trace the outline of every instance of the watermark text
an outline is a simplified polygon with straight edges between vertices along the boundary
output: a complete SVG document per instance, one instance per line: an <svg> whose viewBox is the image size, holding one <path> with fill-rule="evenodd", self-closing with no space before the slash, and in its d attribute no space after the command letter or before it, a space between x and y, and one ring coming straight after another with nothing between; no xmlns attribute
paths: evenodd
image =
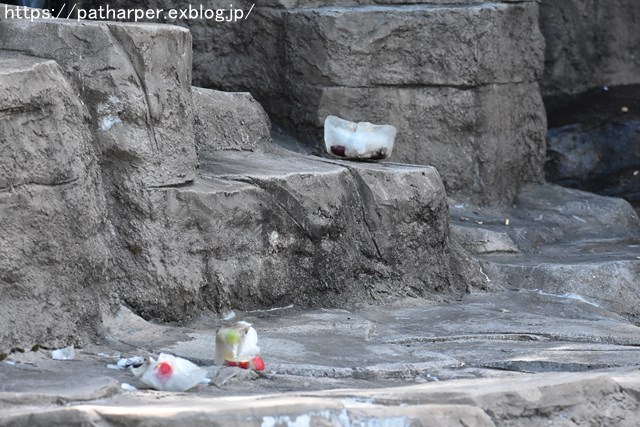
<svg viewBox="0 0 640 427"><path fill-rule="evenodd" d="M124 8L114 8L108 5L101 6L94 8L81 8L74 4L66 11L64 5L59 10L30 8L24 6L10 7L4 8L4 19L23 19L33 21L43 19L73 19L77 20L122 21L134 22L145 21L188 20L209 20L220 23L242 21L248 19L255 5L251 5L249 9L235 8L232 3L226 8L214 8L202 5L191 5L181 8L162 9Z"/></svg>

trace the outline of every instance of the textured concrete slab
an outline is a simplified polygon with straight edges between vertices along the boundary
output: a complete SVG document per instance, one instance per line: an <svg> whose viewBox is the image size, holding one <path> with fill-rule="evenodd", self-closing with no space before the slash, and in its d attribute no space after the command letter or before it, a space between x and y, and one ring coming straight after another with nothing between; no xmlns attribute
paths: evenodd
<svg viewBox="0 0 640 427"><path fill-rule="evenodd" d="M0 377L2 381L0 425L35 425L97 423L104 425L136 425L141 423L199 425L204 422L225 425L323 425L353 425L388 422L394 425L421 425L438 419L439 425L534 425L571 419L574 424L595 420L610 425L634 425L640 404L640 330L615 314L580 301L532 292L525 291L473 295L456 304L430 304L415 299L395 306L363 307L352 310L304 310L296 307L250 312L236 312L236 317L251 321L257 329L268 371L261 373L211 365L215 328L225 322L220 317L200 317L183 326L157 324L145 321L123 308L113 320L105 322L106 340L100 345L77 349L77 361L53 361L48 350L16 352L0 363ZM144 389L129 371L106 368L123 356L156 354L162 350L193 359L208 369L213 385L201 385L189 392L171 393Z"/></svg>
<svg viewBox="0 0 640 427"><path fill-rule="evenodd" d="M300 8L285 12L284 24L286 29L285 46L287 70L291 79L298 78L311 85L360 87L406 85L469 87L489 84L533 82L542 71L543 40L537 25L537 3L525 3L516 4L484 3L477 6L391 5L380 6Z"/></svg>
<svg viewBox="0 0 640 427"><path fill-rule="evenodd" d="M192 87L195 122L195 142L199 153L221 149L246 150L265 149L271 142L271 126L270 121L266 113L260 105L249 93L233 92L225 92L196 87Z"/></svg>
<svg viewBox="0 0 640 427"><path fill-rule="evenodd" d="M344 306L360 302L403 298L407 294L449 297L462 294L464 285L456 280L457 267L451 263L455 254L449 251L445 192L438 174L433 168L395 165L346 165L288 153L217 151L202 156L198 180L189 185L151 189L142 206L154 220L142 231L144 237L136 241L137 249L131 252L134 259L149 266L127 276L134 283L154 282L160 285L152 289L143 285L144 292L132 292L136 287L127 288L127 302L148 316L172 320L185 318L194 307L215 309L236 308L251 309L290 304Z"/></svg>
<svg viewBox="0 0 640 427"><path fill-rule="evenodd" d="M635 319L639 316L640 295L637 284L640 279L640 220L631 205L622 199L607 197L550 185L531 185L523 188L517 197L514 207L502 209L481 208L454 202L451 206L452 225L457 231L452 234L464 247L477 247L477 235L486 236L487 244L497 248L506 237L517 246L517 253L477 251L478 268L484 276L482 287L489 289L526 289L580 299Z"/></svg>

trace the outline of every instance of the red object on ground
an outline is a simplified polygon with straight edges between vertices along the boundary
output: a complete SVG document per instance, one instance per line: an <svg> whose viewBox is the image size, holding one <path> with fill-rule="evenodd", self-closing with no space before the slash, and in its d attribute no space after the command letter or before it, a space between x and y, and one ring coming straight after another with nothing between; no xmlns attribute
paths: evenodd
<svg viewBox="0 0 640 427"><path fill-rule="evenodd" d="M244 369L248 369L252 366L255 371L261 371L265 369L265 364L263 359L259 356L255 356L251 361L239 361L225 360L225 366L234 367L238 367Z"/></svg>
<svg viewBox="0 0 640 427"><path fill-rule="evenodd" d="M173 370L171 366L168 362L161 362L156 368L157 372L162 376L169 376L171 375Z"/></svg>
<svg viewBox="0 0 640 427"><path fill-rule="evenodd" d="M265 365L264 360L259 356L257 356L252 359L255 371L261 371L265 369Z"/></svg>
<svg viewBox="0 0 640 427"><path fill-rule="evenodd" d="M244 369L248 369L250 365L250 361L239 361L225 360L225 365L227 366L234 367L238 367Z"/></svg>

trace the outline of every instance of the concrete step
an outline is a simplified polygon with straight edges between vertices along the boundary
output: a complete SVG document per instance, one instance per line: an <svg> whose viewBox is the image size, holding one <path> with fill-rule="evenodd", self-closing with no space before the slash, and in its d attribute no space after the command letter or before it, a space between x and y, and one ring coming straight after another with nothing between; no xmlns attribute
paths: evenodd
<svg viewBox="0 0 640 427"><path fill-rule="evenodd" d="M192 92L194 108L195 140L196 148L199 154L217 150L243 150L250 151L267 148L271 141L271 123L266 113L261 106L248 92L226 92L196 87L192 87Z"/></svg>
<svg viewBox="0 0 640 427"><path fill-rule="evenodd" d="M393 124L399 131L393 160L398 162L434 165L440 172L448 192L480 203L490 201L511 201L522 183L542 182L546 117L537 82L543 68L544 44L538 25L538 1L458 2L451 0L417 1L338 0L328 2L288 0L275 0L255 6L248 25L228 27L201 20L171 21L190 28L194 38L194 79L197 85L231 91L248 90L261 102L272 119L321 152L322 124L328 114L352 120ZM242 1L237 6L247 11L253 3ZM155 0L144 4L164 4L166 0ZM259 38L260 44L250 42Z"/></svg>
<svg viewBox="0 0 640 427"><path fill-rule="evenodd" d="M322 125L326 116L332 114L351 120L393 124L399 130L393 160L402 162L434 165L442 175L447 191L476 200L512 200L521 182L536 182L543 178L545 117L536 81L542 70L543 45L537 22L538 6L534 2L451 5L435 5L335 6L289 9L284 12L283 25L285 29L285 69L288 85L289 110L284 118L303 138L322 144Z"/></svg>
<svg viewBox="0 0 640 427"><path fill-rule="evenodd" d="M137 268L128 269L130 281L145 292L127 292L127 302L147 316L174 319L186 318L196 307L213 309L234 308L250 309L290 304L339 306L362 302L382 302L412 295L436 298L462 294L466 285L454 277L458 274L453 264L448 238L446 197L440 178L434 168L411 165L333 162L278 150L271 153L261 152L213 151L202 157L197 180L187 185L148 189L142 208L153 220L142 228L125 231L138 236L136 248L130 251ZM157 284L154 288L144 285L152 280Z"/></svg>
<svg viewBox="0 0 640 427"><path fill-rule="evenodd" d="M640 296L637 285L640 280L640 219L627 201L549 185L524 187L513 207L500 212L453 203L451 209L453 238L475 255L487 289L525 289L566 296L600 306L626 316L638 323Z"/></svg>

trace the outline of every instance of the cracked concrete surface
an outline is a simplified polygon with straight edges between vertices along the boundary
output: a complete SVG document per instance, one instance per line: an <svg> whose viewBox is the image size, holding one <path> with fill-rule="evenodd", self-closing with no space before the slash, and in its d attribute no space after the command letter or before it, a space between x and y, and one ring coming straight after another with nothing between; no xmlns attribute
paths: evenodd
<svg viewBox="0 0 640 427"><path fill-rule="evenodd" d="M368 420L396 420L397 425L422 425L440 420L437 425L541 425L546 423L636 425L640 401L640 329L615 313L575 299L529 291L469 295L456 304L436 304L416 299L385 307L364 306L351 310L338 309L310 310L292 306L271 310L235 313L236 318L251 321L258 331L267 370L261 373L213 365L215 329L225 322L218 316L203 316L187 324L171 326L146 322L123 307L106 325L105 342L77 350L76 361L52 361L49 350L15 352L0 364L0 425L50 425L54 424L137 425L141 424L222 425L320 425L363 425ZM120 357L155 354L163 351L191 359L207 369L212 382L181 394L147 390L129 371L107 368ZM122 383L133 385L137 390L123 390Z"/></svg>

